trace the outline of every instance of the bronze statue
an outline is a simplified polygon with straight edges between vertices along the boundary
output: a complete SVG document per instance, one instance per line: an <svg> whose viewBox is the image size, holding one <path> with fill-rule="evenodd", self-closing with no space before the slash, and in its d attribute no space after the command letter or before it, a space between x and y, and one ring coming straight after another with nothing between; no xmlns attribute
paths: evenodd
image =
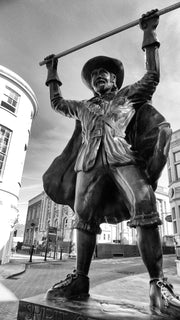
<svg viewBox="0 0 180 320"><path fill-rule="evenodd" d="M167 313L170 309L172 314L176 308L180 311L180 302L174 293L171 285L164 278L162 266L162 250L158 227L161 223L157 210L154 192L159 178L166 162L168 154L171 134L170 126L165 119L151 104L151 98L159 82L159 58L158 54L159 42L156 36L156 30L159 20L157 10L153 10L140 18L140 26L144 34L142 47L146 55L146 73L140 81L121 89L124 76L123 63L119 60L104 56L98 56L87 61L82 70L82 79L85 84L94 94L93 99L80 101L63 99L60 90L61 82L57 73L57 59L52 55L45 58L48 74L46 84L49 88L52 108L58 113L76 119L76 127L73 135L69 143L61 155L56 158L43 177L45 191L55 202L69 205L76 212L77 244L77 257L76 270L47 291L47 299L85 297L89 296L89 281L88 274L92 257L96 243L96 234L101 233L100 224L104 222L117 223L127 220L130 227L136 228L138 245L141 256L150 276L150 308L153 313Z"/></svg>

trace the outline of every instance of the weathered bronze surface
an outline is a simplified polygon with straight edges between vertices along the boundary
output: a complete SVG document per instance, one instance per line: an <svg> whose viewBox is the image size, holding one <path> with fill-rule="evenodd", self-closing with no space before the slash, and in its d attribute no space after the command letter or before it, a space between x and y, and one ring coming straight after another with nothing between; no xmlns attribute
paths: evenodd
<svg viewBox="0 0 180 320"><path fill-rule="evenodd" d="M20 300L19 307L18 316L17 320L26 320L24 319L33 320L89 320L93 319L102 320L153 320L163 319L157 316L153 316L149 314L148 309L148 305L146 304L136 302L136 306L132 301L123 300L119 301L105 298L98 296L91 297L87 301L59 299L58 301L52 302L45 300L44 295L39 295L31 298Z"/></svg>
<svg viewBox="0 0 180 320"><path fill-rule="evenodd" d="M160 74L158 49L160 45L156 33L156 28L159 22L157 10L153 10L142 16L140 20L140 26L143 32L142 48L146 55L146 72L140 80L121 89L124 76L123 62L114 58L103 56L97 56L87 61L81 72L82 80L95 96L90 99L81 101L64 99L60 89L61 83L57 71L57 60L53 54L45 58L48 73L46 84L49 88L52 108L60 114L76 120L76 127L73 135L67 146L61 155L55 159L43 177L44 189L51 199L58 203L69 205L76 214L74 226L77 230L77 254L76 269L63 280L52 286L48 291L46 296L48 300L63 298L71 299L81 295L81 298L89 293L89 281L88 274L96 242L96 235L101 232L100 225L105 222L116 224L128 219L128 226L137 230L137 243L143 261L149 274L150 282L150 309L158 315L160 311L166 314L179 314L180 302L173 290L172 286L164 278L162 263L162 254L161 241L158 228L161 222L157 209L154 191L156 190L158 180L167 160L170 143L171 131L169 123L150 103L159 81ZM114 319L114 313L107 318L107 313L102 310L102 303L99 303L97 308L100 319ZM92 304L88 307L90 300L88 300L86 312L90 309L89 319L93 319L93 312Z"/></svg>

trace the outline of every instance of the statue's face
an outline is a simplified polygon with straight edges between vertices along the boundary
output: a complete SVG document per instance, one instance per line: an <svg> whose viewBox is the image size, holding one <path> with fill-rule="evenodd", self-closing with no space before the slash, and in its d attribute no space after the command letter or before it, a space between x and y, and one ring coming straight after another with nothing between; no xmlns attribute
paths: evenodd
<svg viewBox="0 0 180 320"><path fill-rule="evenodd" d="M95 69L91 74L91 85L94 91L95 92L101 94L108 92L110 92L114 85L116 81L116 76L112 73L103 68L98 68L100 69Z"/></svg>

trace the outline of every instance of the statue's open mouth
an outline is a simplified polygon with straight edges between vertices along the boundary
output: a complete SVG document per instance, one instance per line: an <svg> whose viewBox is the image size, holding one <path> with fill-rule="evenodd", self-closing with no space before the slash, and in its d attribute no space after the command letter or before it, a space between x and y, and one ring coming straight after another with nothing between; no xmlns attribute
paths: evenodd
<svg viewBox="0 0 180 320"><path fill-rule="evenodd" d="M103 78L97 78L95 82L95 85L103 83L101 84L103 84L107 81Z"/></svg>

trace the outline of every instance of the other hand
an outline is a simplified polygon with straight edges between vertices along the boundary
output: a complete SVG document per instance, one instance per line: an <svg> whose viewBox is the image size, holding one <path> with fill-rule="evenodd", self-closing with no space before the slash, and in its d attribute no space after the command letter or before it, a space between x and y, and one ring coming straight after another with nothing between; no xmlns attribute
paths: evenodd
<svg viewBox="0 0 180 320"><path fill-rule="evenodd" d="M44 61L47 61L46 64L47 69L49 70L56 71L57 69L58 61L57 57L56 59L54 54L51 54L44 58Z"/></svg>
<svg viewBox="0 0 180 320"><path fill-rule="evenodd" d="M139 21L140 28L143 30L150 29L156 29L157 25L158 27L159 21L158 9L154 9L150 11L149 11L145 14L143 14Z"/></svg>

